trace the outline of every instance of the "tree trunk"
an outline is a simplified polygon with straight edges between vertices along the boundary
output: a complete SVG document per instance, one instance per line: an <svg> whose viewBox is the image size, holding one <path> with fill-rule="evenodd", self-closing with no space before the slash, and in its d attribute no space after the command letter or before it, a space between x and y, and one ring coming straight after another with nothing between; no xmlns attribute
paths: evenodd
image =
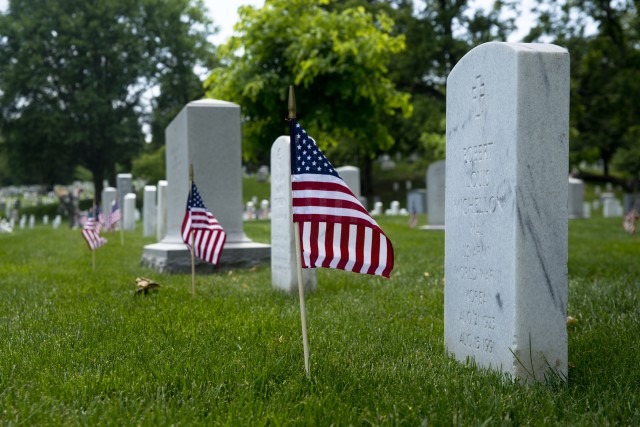
<svg viewBox="0 0 640 427"><path fill-rule="evenodd" d="M95 203L99 205L101 202L101 195L103 188L104 173L102 168L98 166L92 170L94 187L95 189Z"/></svg>
<svg viewBox="0 0 640 427"><path fill-rule="evenodd" d="M375 195L373 189L373 160L367 155L361 156L361 168L362 166L361 175L361 194L367 198L372 201Z"/></svg>

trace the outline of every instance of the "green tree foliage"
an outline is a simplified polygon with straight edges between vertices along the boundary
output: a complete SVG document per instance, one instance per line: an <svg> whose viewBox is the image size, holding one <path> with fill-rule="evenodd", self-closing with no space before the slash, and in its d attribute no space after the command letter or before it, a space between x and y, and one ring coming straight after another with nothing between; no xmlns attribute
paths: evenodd
<svg viewBox="0 0 640 427"><path fill-rule="evenodd" d="M115 175L116 163L129 168L131 160L143 147L141 123L145 116L143 97L148 88L159 83L175 92L188 92L195 64L207 48L206 36L211 33L210 23L203 13L201 0L11 0L7 14L0 15L0 127L6 140L7 155L13 172L24 182L43 182L51 184L69 180L76 165L84 166L92 172L97 191L101 191L103 179Z"/></svg>
<svg viewBox="0 0 640 427"><path fill-rule="evenodd" d="M446 91L446 78L453 67L472 47L485 42L505 39L514 28L513 18L505 18L504 13L516 10L518 1L496 1L488 10L472 8L473 2L465 0L347 0L331 4L338 10L348 7L362 6L372 13L383 11L394 20L393 35L405 35L407 49L394 54L389 68L391 78L400 90L410 93L414 113L410 119L394 116L385 118L387 126L392 130L392 135L396 142L394 149L405 153L416 152L427 162L444 158L445 146L444 124Z"/></svg>
<svg viewBox="0 0 640 427"><path fill-rule="evenodd" d="M398 91L388 76L388 67L393 55L405 48L404 36L391 36L393 22L384 14L372 15L360 7L331 12L323 8L330 3L326 0L267 0L262 10L244 6L240 11L240 21L235 27L237 35L219 50L224 67L216 68L205 83L208 96L235 102L241 105L244 118L243 143L245 161L266 162L271 144L276 137L286 132L287 96L289 85L295 84L298 114L307 129L324 149L332 149L335 155L357 161L366 169L377 152L390 149L394 141L382 118L399 112L406 116L411 112L408 94Z"/></svg>
<svg viewBox="0 0 640 427"><path fill-rule="evenodd" d="M132 174L135 176L155 185L156 182L160 180L166 179L166 146L163 145L155 151L143 153L132 161Z"/></svg>
<svg viewBox="0 0 640 427"><path fill-rule="evenodd" d="M571 117L572 135L571 144L572 162L577 165L581 160L592 161L603 159L605 175L609 175L611 162L617 152L621 158L640 154L635 148L640 141L638 131L640 112L640 21L638 14L638 2L629 0L617 1L577 0L557 2L544 0L538 4L539 22L526 40L533 41L546 38L559 45L567 47L571 55ZM616 162L630 175L637 176L639 170L634 170L640 161L628 159Z"/></svg>

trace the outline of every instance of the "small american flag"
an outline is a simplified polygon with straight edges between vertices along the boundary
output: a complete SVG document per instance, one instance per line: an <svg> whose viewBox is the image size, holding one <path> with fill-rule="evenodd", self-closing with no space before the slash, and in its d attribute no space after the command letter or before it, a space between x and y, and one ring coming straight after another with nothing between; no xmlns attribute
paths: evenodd
<svg viewBox="0 0 640 427"><path fill-rule="evenodd" d="M636 208L631 209L625 216L623 222L623 227L627 233L631 235L635 234L636 230L637 223L639 218L640 217Z"/></svg>
<svg viewBox="0 0 640 427"><path fill-rule="evenodd" d="M94 213L90 213L85 222L82 230L82 234L87 243L89 247L92 251L98 248L107 243L106 239L100 236L100 223L94 219Z"/></svg>
<svg viewBox="0 0 640 427"><path fill-rule="evenodd" d="M110 213L106 216L105 223L105 229L110 231L114 229L116 224L121 218L121 212L119 208L116 200L113 200Z"/></svg>
<svg viewBox="0 0 640 427"><path fill-rule="evenodd" d="M187 202L186 211L182 226L182 240L191 248L191 234L193 231L194 251L195 255L205 261L215 265L217 264L226 240L226 234L222 227L216 219L208 210L204 204L196 185L193 181L192 186Z"/></svg>
<svg viewBox="0 0 640 427"><path fill-rule="evenodd" d="M388 277L394 265L393 248L391 242L341 178L316 144L296 120L290 120L291 144L291 159L293 214L293 221L299 226L303 268L325 267Z"/></svg>

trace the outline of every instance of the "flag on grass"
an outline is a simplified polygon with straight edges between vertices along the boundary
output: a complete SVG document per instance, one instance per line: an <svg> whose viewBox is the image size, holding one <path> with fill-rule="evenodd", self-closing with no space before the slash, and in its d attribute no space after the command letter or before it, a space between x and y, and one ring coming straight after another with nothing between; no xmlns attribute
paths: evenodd
<svg viewBox="0 0 640 427"><path fill-rule="evenodd" d="M107 243L106 239L100 236L100 224L95 218L95 214L92 212L90 212L85 222L82 230L82 234L87 243L89 247L92 251L98 248Z"/></svg>
<svg viewBox="0 0 640 427"><path fill-rule="evenodd" d="M193 232L194 251L195 255L205 261L215 265L217 264L226 240L226 234L222 227L216 219L206 207L198 191L196 184L192 180L192 187L187 202L186 211L182 226L182 237L184 242L191 248L192 237L191 234Z"/></svg>
<svg viewBox="0 0 640 427"><path fill-rule="evenodd" d="M114 229L116 224L121 218L121 212L119 208L116 200L113 200L110 212L106 216L104 222L106 230L110 231Z"/></svg>
<svg viewBox="0 0 640 427"><path fill-rule="evenodd" d="M293 221L299 225L302 261L303 268L325 267L388 277L394 265L394 258L392 244L377 223L369 214L338 174L313 140L296 120L290 120Z"/></svg>

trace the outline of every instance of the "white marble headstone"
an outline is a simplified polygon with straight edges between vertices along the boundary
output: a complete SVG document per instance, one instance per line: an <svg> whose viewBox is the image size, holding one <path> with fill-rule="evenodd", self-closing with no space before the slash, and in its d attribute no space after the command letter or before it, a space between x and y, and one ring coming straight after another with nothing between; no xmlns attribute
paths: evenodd
<svg viewBox="0 0 640 427"><path fill-rule="evenodd" d="M128 231L135 231L135 224L136 196L133 192L125 195L124 200L122 214L122 224L123 230Z"/></svg>
<svg viewBox="0 0 640 427"><path fill-rule="evenodd" d="M371 212L371 215L381 215L383 212L383 206L382 202L378 202L380 201L374 203L374 208Z"/></svg>
<svg viewBox="0 0 640 427"><path fill-rule="evenodd" d="M568 216L570 219L579 218L584 218L585 216L583 211L584 193L584 182L578 178L569 177L568 182Z"/></svg>
<svg viewBox="0 0 640 427"><path fill-rule="evenodd" d="M102 189L101 198L101 208L105 216L110 214L112 207L113 201L115 201L117 197L117 192L116 188L112 187L106 187ZM120 227L120 223L119 221L115 227ZM119 209L123 209L122 205L119 205Z"/></svg>
<svg viewBox="0 0 640 427"><path fill-rule="evenodd" d="M612 197L608 197L603 199L603 217L608 218L615 217L619 217L623 216L623 208L622 204L618 198Z"/></svg>
<svg viewBox="0 0 640 427"><path fill-rule="evenodd" d="M292 222L291 204L290 163L290 153L289 136L280 136L273 144L271 150L271 260L272 282L273 288L282 290L292 293L298 292L297 267L295 253L294 226ZM302 278L304 289L308 291L316 289L317 283L315 269L302 269Z"/></svg>
<svg viewBox="0 0 640 427"><path fill-rule="evenodd" d="M165 237L167 228L167 196L168 198L167 190L168 184L166 180L159 180L157 188L157 215L156 236L157 240L161 240Z"/></svg>
<svg viewBox="0 0 640 427"><path fill-rule="evenodd" d="M479 45L462 58L449 75L447 85L446 144L445 323L445 346L461 362L472 358L480 367L490 367L509 373L526 381L544 381L550 369L566 379L568 350L566 322L568 289L567 283L568 231L567 205L569 88L569 53L556 45L496 43Z"/></svg>
<svg viewBox="0 0 640 427"><path fill-rule="evenodd" d="M32 229L35 227L35 215L31 214L29 217L29 228Z"/></svg>
<svg viewBox="0 0 640 427"><path fill-rule="evenodd" d="M421 229L436 230L444 230L445 220L445 175L446 165L444 160L429 164L426 175L427 197L427 226L420 227Z"/></svg>
<svg viewBox="0 0 640 427"><path fill-rule="evenodd" d="M168 182L167 193L167 233L160 242L145 246L141 263L162 272L187 272L191 270L191 255L181 238L181 226L185 213L189 187L189 164L193 165L195 182L205 205L221 224L228 235L218 265L224 267L253 265L267 260L271 254L269 245L254 242L245 235L243 228L242 201L242 176L241 117L240 106L226 101L204 99L188 103L166 128L166 177ZM213 272L211 265L197 260L196 269L203 272Z"/></svg>
<svg viewBox="0 0 640 427"><path fill-rule="evenodd" d="M399 201L395 200L391 202L390 207L390 215L399 215L400 211L400 205Z"/></svg>
<svg viewBox="0 0 640 427"><path fill-rule="evenodd" d="M360 168L353 166L343 166L336 168L336 170L340 176L350 189L356 197L356 198L360 199L361 195L360 174Z"/></svg>
<svg viewBox="0 0 640 427"><path fill-rule="evenodd" d="M123 207L124 201L124 197L128 194L133 192L132 174L128 173L121 173L116 176L117 192L117 197L119 206Z"/></svg>
<svg viewBox="0 0 640 427"><path fill-rule="evenodd" d="M157 210L156 201L157 187L148 185L144 187L143 202L143 236L147 237L156 235L156 230Z"/></svg>

